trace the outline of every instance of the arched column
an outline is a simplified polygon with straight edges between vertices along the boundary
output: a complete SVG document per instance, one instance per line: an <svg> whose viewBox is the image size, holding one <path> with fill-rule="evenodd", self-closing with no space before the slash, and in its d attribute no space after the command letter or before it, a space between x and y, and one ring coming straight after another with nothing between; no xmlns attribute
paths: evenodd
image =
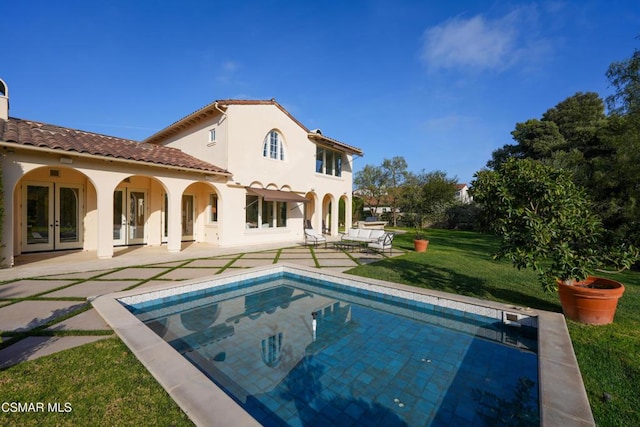
<svg viewBox="0 0 640 427"><path fill-rule="evenodd" d="M339 235L339 199L332 198L331 209L331 217L330 222L331 220L330 231L331 229L330 235Z"/></svg>
<svg viewBox="0 0 640 427"><path fill-rule="evenodd" d="M15 211L15 193L18 183L22 176L22 170L17 164L9 159L8 155L0 154L0 162L4 192L2 201L4 209L4 215L2 227L2 234L0 237L0 268L10 267L14 265L14 254L17 249L17 243L15 239L15 235L14 224L18 222L14 219Z"/></svg>
<svg viewBox="0 0 640 427"><path fill-rule="evenodd" d="M114 249L113 229L114 217L114 191L117 186L127 175L122 173L115 173L104 171L88 171L87 175L93 182L95 187L97 200L97 257L101 259L108 259L113 257Z"/></svg>
<svg viewBox="0 0 640 427"><path fill-rule="evenodd" d="M167 212L167 248L168 252L173 253L180 252L181 248L182 234L182 228L181 224L182 218L181 212L182 206L182 195L185 190L193 181L189 180L173 178L159 178L159 180L165 187L167 194L168 203Z"/></svg>

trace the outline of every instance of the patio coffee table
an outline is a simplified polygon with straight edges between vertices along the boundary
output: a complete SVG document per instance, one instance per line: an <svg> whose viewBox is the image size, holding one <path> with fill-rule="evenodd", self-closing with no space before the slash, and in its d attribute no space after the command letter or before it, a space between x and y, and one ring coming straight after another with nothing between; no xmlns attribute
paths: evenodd
<svg viewBox="0 0 640 427"><path fill-rule="evenodd" d="M334 242L334 247L337 249L348 251L353 251L356 249L361 249L363 246L363 242L351 241L342 241L338 242Z"/></svg>

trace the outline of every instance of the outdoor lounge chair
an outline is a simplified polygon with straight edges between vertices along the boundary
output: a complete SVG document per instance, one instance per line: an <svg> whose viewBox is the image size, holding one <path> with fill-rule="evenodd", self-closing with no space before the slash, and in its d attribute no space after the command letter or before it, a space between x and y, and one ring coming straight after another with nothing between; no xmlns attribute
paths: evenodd
<svg viewBox="0 0 640 427"><path fill-rule="evenodd" d="M324 242L325 248L326 248L327 239L322 235L317 234L313 229L306 229L304 230L305 238L305 244L313 243L312 244L317 248L318 244Z"/></svg>
<svg viewBox="0 0 640 427"><path fill-rule="evenodd" d="M377 252L384 253L385 250L389 249L389 255L393 254L392 253L392 245L394 234L392 233L386 233L381 237L377 241L368 243L367 247L376 251Z"/></svg>

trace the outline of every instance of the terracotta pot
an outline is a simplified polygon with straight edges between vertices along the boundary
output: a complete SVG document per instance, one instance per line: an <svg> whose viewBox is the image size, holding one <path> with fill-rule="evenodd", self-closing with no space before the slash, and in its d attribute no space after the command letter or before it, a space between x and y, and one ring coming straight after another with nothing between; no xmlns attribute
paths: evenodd
<svg viewBox="0 0 640 427"><path fill-rule="evenodd" d="M416 252L425 252L427 249L429 242L428 240L423 240L419 239L421 240L414 240L414 248Z"/></svg>
<svg viewBox="0 0 640 427"><path fill-rule="evenodd" d="M583 281L577 282L571 286L558 281L558 290L564 314L568 318L582 323L598 325L608 324L613 322L618 300L624 292L625 288L621 283L607 279L590 276Z"/></svg>

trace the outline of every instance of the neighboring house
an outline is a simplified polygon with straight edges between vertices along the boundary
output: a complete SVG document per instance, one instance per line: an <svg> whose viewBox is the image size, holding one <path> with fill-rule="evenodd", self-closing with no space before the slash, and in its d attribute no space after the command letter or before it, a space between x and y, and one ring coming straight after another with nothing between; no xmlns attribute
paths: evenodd
<svg viewBox="0 0 640 427"><path fill-rule="evenodd" d="M391 215L392 209L390 206L391 202L387 196L383 196L378 199L372 198L362 197L364 204L364 210L365 217L376 217L379 219L386 214ZM396 212L400 214L400 209L396 207ZM359 193L357 191L353 193L356 195Z"/></svg>
<svg viewBox="0 0 640 427"><path fill-rule="evenodd" d="M29 252L69 249L96 250L98 258L111 258L116 246L166 244L168 252L179 252L183 241L204 242L221 246L238 246L257 243L302 241L305 219L318 231L324 224L336 234L339 222L351 227L353 155L362 156L361 150L327 137L318 130L310 131L275 101L224 100L215 102L183 118L141 142L10 117L8 86L0 79L0 163L4 188L4 216L0 266L12 266L14 256ZM343 203L344 218L339 218L339 205Z"/></svg>
<svg viewBox="0 0 640 427"><path fill-rule="evenodd" d="M455 198L461 202L466 204L471 203L472 199L472 197L468 194L469 189L466 183L461 183L463 184L456 184L456 189Z"/></svg>

